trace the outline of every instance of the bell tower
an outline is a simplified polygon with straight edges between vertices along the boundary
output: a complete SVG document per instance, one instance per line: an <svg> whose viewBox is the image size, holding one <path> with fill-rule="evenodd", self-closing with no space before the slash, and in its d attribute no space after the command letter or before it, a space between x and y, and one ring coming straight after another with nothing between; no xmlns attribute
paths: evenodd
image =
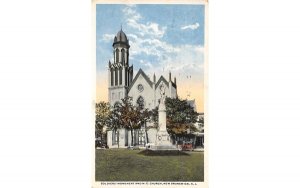
<svg viewBox="0 0 300 188"><path fill-rule="evenodd" d="M111 105L113 105L117 102L120 102L123 98L127 96L128 90L133 78L133 65L129 66L129 47L130 49L129 41L127 38L126 34L122 31L122 27L121 29L114 38L114 41L112 47L113 47L113 51L114 61L113 63L109 61L108 72L108 87L109 101Z"/></svg>

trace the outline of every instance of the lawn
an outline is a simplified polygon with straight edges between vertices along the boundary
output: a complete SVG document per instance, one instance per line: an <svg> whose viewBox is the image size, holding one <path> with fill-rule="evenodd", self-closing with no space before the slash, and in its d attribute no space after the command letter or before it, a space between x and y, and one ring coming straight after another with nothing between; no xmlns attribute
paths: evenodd
<svg viewBox="0 0 300 188"><path fill-rule="evenodd" d="M96 181L204 181L204 152L190 152L174 154L168 154L163 156L155 155L146 155L140 153L145 153L145 151L139 150L117 149L111 149L107 150L96 150Z"/></svg>

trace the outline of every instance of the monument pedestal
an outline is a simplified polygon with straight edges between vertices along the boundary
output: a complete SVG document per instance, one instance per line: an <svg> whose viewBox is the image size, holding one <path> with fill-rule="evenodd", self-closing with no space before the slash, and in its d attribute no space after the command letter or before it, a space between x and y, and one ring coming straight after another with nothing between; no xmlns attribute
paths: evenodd
<svg viewBox="0 0 300 188"><path fill-rule="evenodd" d="M177 148L172 144L170 136L167 131L158 131L156 136L156 140L155 145L154 145L149 149L156 150L177 150Z"/></svg>

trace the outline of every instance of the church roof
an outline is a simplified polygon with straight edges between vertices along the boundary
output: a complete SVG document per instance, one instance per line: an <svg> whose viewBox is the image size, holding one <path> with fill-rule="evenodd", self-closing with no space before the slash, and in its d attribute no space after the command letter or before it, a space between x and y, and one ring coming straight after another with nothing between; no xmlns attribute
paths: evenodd
<svg viewBox="0 0 300 188"><path fill-rule="evenodd" d="M124 43L128 45L129 45L127 36L126 35L123 31L122 28L117 34L114 39L114 41L113 45L117 43Z"/></svg>
<svg viewBox="0 0 300 188"><path fill-rule="evenodd" d="M145 79L151 88L152 88L152 83L148 76L146 75L142 69L139 69L139 70L132 82L130 86L129 87L128 91L130 91L132 87L138 78L140 74L141 75L145 78Z"/></svg>
<svg viewBox="0 0 300 188"><path fill-rule="evenodd" d="M157 81L155 85L155 88L156 90L162 80L168 88L169 86L168 81L162 76L161 75L158 81ZM172 81L171 82L172 86L177 89L177 85Z"/></svg>
<svg viewBox="0 0 300 188"><path fill-rule="evenodd" d="M162 80L168 88L169 86L167 80L162 76L161 76L158 81L157 81L155 85L155 90L159 85Z"/></svg>

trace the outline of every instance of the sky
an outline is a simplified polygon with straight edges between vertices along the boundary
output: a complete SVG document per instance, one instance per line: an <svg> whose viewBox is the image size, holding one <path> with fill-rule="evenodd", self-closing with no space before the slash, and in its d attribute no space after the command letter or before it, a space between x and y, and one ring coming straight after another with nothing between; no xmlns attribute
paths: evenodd
<svg viewBox="0 0 300 188"><path fill-rule="evenodd" d="M165 4L153 5L145 4L141 5L107 4L97 4L96 11L96 54L97 88L96 101L108 101L107 80L108 76L107 68L109 59L113 63L113 50L112 45L114 37L121 28L127 36L130 46L129 64L134 66L134 76L141 67L152 81L154 72L158 78L162 75L168 78L168 73L171 72L173 80L176 76L178 96L182 99L196 100L197 112L203 112L204 90L204 20L204 5L177 5Z"/></svg>

